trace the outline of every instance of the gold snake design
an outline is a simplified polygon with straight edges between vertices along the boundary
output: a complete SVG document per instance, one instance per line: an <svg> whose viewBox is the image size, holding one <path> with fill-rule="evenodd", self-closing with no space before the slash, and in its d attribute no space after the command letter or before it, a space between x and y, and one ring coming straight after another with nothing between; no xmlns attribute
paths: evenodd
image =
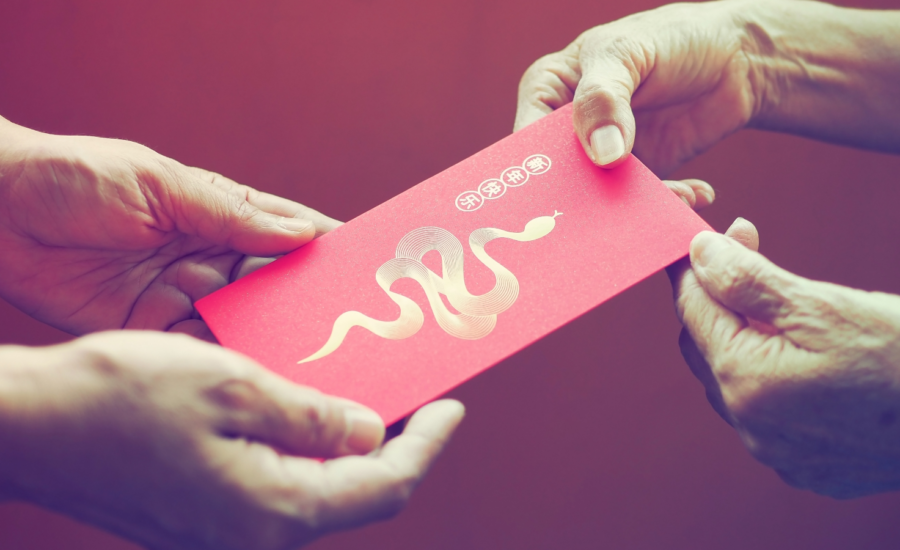
<svg viewBox="0 0 900 550"><path fill-rule="evenodd" d="M316 352L297 363L306 363L329 355L341 345L350 329L355 326L362 327L383 338L395 340L409 338L418 332L424 323L424 315L418 304L411 299L390 290L393 283L402 278L411 278L422 286L439 326L449 334L457 338L473 340L487 336L495 328L497 315L512 306L518 297L519 285L513 273L489 256L485 250L485 245L494 239L505 238L521 242L533 241L549 234L556 225L555 218L562 214L556 211L553 216L543 216L530 220L521 232L515 233L493 228L479 228L470 234L469 245L474 255L495 274L496 282L492 290L479 296L472 295L465 286L463 267L463 249L459 240L448 231L435 227L424 227L411 231L400 240L394 258L384 263L376 272L376 282L400 308L400 316L394 321L377 320L357 311L348 311L339 316L326 343ZM425 254L433 249L441 255L443 276L439 276L426 267L421 261ZM443 303L439 294L445 295L450 303L460 314L454 314Z"/></svg>

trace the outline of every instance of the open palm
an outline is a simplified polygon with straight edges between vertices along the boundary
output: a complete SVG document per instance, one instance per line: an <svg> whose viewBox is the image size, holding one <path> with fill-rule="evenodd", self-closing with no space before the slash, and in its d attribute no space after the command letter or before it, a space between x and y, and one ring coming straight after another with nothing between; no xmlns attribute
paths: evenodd
<svg viewBox="0 0 900 550"><path fill-rule="evenodd" d="M170 330L202 336L209 334L193 308L193 302L268 261L265 257L289 252L340 223L292 201L259 192L211 172L182 165L136 143L98 138L50 136L16 127L20 139L0 157L0 242L3 252L0 273L0 295L25 312L49 324L75 334L115 328Z"/></svg>

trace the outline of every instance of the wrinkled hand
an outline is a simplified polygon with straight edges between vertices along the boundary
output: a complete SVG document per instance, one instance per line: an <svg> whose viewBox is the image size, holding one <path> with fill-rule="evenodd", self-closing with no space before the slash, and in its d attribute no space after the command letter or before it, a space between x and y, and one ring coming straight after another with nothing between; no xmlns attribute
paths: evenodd
<svg viewBox="0 0 900 550"><path fill-rule="evenodd" d="M739 218L726 233L732 238L708 232L700 233L691 244L690 265L686 259L670 268L678 314L684 325L680 340L682 352L696 377L703 383L713 408L736 429L749 451L792 485L841 499L900 488L900 296L862 291L799 277L781 269L756 252L759 239L754 225Z"/></svg>
<svg viewBox="0 0 900 550"><path fill-rule="evenodd" d="M337 226L338 222L294 202L257 191L216 174L183 165L136 143L90 137L51 136L22 128L0 119L0 266L0 296L32 316L74 334L117 328L168 330L203 336L208 333L194 310L192 303L266 261L246 255L269 256L286 253Z"/></svg>
<svg viewBox="0 0 900 550"><path fill-rule="evenodd" d="M740 17L750 4L741 0L694 4L674 4L631 16L588 30L562 51L542 57L525 72L520 84L515 130L574 100L574 126L584 149L597 165L614 167L632 152L656 174L663 176L733 132L747 125L759 107L758 75L750 60L757 46L754 37Z"/></svg>
<svg viewBox="0 0 900 550"><path fill-rule="evenodd" d="M385 433L381 419L368 408L287 382L243 356L185 336L136 331L99 333L53 348L5 348L0 394L4 414L0 415L0 489L8 495L44 505L119 534L151 549L290 550L327 532L389 517L400 510L463 416L461 404L448 400L431 403L412 416L403 433L367 456L357 456L377 449ZM303 457L328 457L325 462Z"/></svg>

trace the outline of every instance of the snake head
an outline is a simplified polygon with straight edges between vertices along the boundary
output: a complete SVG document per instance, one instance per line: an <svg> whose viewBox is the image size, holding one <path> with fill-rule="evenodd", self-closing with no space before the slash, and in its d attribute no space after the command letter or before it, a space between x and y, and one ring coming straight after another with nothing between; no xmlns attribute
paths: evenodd
<svg viewBox="0 0 900 550"><path fill-rule="evenodd" d="M550 233L554 228L556 224L555 217L563 214L555 210L553 216L543 216L533 219L526 224L523 233L530 240L540 238Z"/></svg>

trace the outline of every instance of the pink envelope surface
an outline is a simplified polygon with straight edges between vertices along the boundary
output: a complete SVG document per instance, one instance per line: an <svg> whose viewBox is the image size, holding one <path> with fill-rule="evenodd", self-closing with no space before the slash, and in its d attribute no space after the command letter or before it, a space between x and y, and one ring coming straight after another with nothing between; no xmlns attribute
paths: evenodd
<svg viewBox="0 0 900 550"><path fill-rule="evenodd" d="M593 166L573 132L571 107L563 108L365 213L332 232L197 302L196 307L223 346L242 352L289 380L368 405L390 424L684 256L695 233L711 228L633 156L611 171Z"/></svg>

